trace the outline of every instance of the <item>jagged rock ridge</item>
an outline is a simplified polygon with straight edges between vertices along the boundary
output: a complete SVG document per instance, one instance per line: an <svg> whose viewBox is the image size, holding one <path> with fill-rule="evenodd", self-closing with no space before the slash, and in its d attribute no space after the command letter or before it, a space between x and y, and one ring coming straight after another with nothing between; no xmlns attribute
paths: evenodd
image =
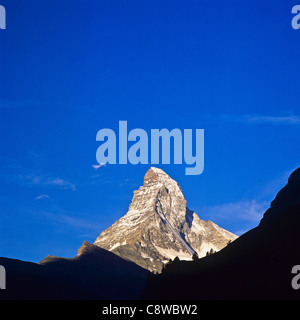
<svg viewBox="0 0 300 320"><path fill-rule="evenodd" d="M236 240L237 236L221 228L211 221L205 221L200 219L196 213L187 208L187 202L178 183L171 178L162 170L157 168L151 167L147 172L144 178L144 184L135 192L127 213L110 227L102 232L94 243L96 245L112 252L127 260L132 261L139 265L152 271L161 271L162 264L177 256L182 260L191 260L194 252L197 252L199 257L205 256L207 251L213 250L218 251L227 245L228 241Z"/></svg>

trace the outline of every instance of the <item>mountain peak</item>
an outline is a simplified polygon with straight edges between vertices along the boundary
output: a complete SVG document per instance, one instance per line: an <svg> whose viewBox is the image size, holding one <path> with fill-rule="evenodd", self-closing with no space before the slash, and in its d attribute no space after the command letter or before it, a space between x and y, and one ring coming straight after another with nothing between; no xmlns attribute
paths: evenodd
<svg viewBox="0 0 300 320"><path fill-rule="evenodd" d="M157 173L157 171L158 169L154 167L151 167L146 173L144 177L144 186L147 186L154 183L158 183L159 181L159 177ZM161 171L163 172L162 169Z"/></svg>
<svg viewBox="0 0 300 320"><path fill-rule="evenodd" d="M153 171L155 173L161 173L167 175L162 169L156 167L152 167L147 171Z"/></svg>
<svg viewBox="0 0 300 320"><path fill-rule="evenodd" d="M180 187L176 181L174 180L166 173L161 169L155 167L151 167L146 173L144 177L144 180L143 187L156 190L162 190L177 198L181 198L184 202L185 201L184 196Z"/></svg>
<svg viewBox="0 0 300 320"><path fill-rule="evenodd" d="M94 251L96 251L94 250L98 248L97 247L85 240L84 241L82 245L78 250L77 256L79 256L90 253Z"/></svg>
<svg viewBox="0 0 300 320"><path fill-rule="evenodd" d="M170 183L172 182L177 184L170 176L161 169L155 167L151 167L146 173L144 177L144 186L147 186L156 183L160 183L164 185L165 184Z"/></svg>
<svg viewBox="0 0 300 320"><path fill-rule="evenodd" d="M152 271L160 271L163 263L178 256L182 260L191 260L194 252L196 251L199 257L206 255L206 252L212 250L217 251L223 248L227 244L229 240L234 240L238 237L210 222L202 220L192 211L187 208L187 202L178 183L162 170L152 166L145 174L143 186L134 192L133 198L127 213L99 235L94 244L115 253L125 259L130 260Z"/></svg>

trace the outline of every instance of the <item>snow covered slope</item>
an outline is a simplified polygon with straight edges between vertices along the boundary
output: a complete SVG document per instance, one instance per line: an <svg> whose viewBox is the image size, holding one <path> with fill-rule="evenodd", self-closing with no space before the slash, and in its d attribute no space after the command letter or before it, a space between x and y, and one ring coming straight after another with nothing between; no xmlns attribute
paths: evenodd
<svg viewBox="0 0 300 320"><path fill-rule="evenodd" d="M237 236L219 227L211 221L205 221L200 219L195 212L188 209L186 200L178 183L168 176L163 170L151 166L144 178L144 184L135 192L127 213L110 227L102 232L93 244L113 252L125 259L132 261L143 267L153 271L161 271L162 264L177 256L182 260L191 260L194 252L196 251L200 257L205 256L207 251L213 250L217 251L226 246L229 240L231 241L236 240Z"/></svg>

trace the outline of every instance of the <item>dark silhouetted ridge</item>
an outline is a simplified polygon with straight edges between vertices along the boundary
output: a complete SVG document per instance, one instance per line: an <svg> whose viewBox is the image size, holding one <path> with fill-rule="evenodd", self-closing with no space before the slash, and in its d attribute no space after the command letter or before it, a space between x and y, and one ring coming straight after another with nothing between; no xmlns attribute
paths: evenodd
<svg viewBox="0 0 300 320"><path fill-rule="evenodd" d="M292 173L286 186L279 192L257 227L249 231L220 251L214 254L192 262L181 261L170 265L161 275L152 276L148 279L147 286L143 294L143 298L176 299L300 299L300 290L294 290L291 285L291 281L294 275L290 273L293 266L300 263L300 168Z"/></svg>

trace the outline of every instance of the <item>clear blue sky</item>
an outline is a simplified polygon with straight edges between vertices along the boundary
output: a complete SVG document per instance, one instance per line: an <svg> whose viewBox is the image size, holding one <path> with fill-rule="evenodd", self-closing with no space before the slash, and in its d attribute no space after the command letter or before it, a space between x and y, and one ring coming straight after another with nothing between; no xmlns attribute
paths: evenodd
<svg viewBox="0 0 300 320"><path fill-rule="evenodd" d="M97 131L103 128L117 129L119 120L127 120L129 129L142 128L149 132L151 128L205 129L205 170L200 176L185 176L185 165L167 165L159 166L179 182L188 201L189 208L196 211L201 219L208 219L233 232L240 234L257 225L264 211L277 192L285 183L290 172L299 166L300 94L300 31L291 28L291 9L298 1L201 1L133 0L65 1L1 0L7 11L7 29L0 32L0 256L38 261L49 254L70 257L74 256L84 239L93 242L100 232L126 213L134 191L143 181L143 176L151 165L107 165L96 170Z"/></svg>

